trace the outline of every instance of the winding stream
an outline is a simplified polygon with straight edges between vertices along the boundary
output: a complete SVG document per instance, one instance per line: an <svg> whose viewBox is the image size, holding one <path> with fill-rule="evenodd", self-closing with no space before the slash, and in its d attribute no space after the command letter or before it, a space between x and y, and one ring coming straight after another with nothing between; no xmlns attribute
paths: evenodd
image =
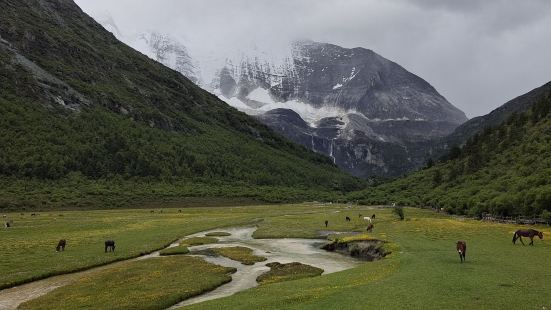
<svg viewBox="0 0 551 310"><path fill-rule="evenodd" d="M278 239L253 239L252 235L257 227L240 227L238 228L216 229L189 235L181 239L203 236L207 233L214 231L230 232L230 236L215 237L220 241L218 243L189 247L193 255L204 259L209 262L228 267L233 267L238 270L232 275L232 281L217 288L212 291L190 298L169 308L174 309L184 306L208 300L229 296L240 291L257 286L256 277L270 269L264 265L271 262L289 263L298 262L324 269L323 275L347 269L357 266L360 262L350 257L325 251L319 247L323 244L323 240L290 238ZM146 259L159 256L159 251L132 259L118 262L82 271L43 279L0 291L0 309L15 309L22 303L39 297L59 287L70 284L82 277L119 264L123 264L129 261ZM244 265L239 262L223 257L216 257L201 255L194 255L193 251L217 247L228 247L231 246L243 246L253 249L255 255L266 257L266 261L257 263L253 265ZM180 240L168 246L173 247L179 245Z"/></svg>
<svg viewBox="0 0 551 310"><path fill-rule="evenodd" d="M190 247L192 251L218 247L243 246L253 249L255 255L266 257L268 260L251 265L244 265L238 262L222 257L212 257L197 255L212 263L224 266L237 268L237 272L232 275L232 281L219 287L214 290L186 300L168 309L172 310L187 305L228 296L240 291L257 286L256 278L270 269L266 264L272 262L288 263L299 262L324 269L323 275L351 268L359 264L354 258L325 251L319 247L324 243L323 240L290 238L278 239L253 239L252 235L257 228L247 228L217 229L212 231L224 231L232 234L226 237L218 237L219 243ZM204 236L205 231L191 236Z"/></svg>

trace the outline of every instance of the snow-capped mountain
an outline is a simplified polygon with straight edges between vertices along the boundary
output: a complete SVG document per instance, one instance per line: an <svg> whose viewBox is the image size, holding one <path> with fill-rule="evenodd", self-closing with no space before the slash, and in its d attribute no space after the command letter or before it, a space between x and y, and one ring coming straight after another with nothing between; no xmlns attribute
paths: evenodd
<svg viewBox="0 0 551 310"><path fill-rule="evenodd" d="M258 119L285 136L313 150L330 156L337 165L357 176L368 177L375 175L396 176L422 165L431 149L433 140L451 133L455 127L467 120L465 114L451 104L426 81L370 50L362 48L347 49L335 45L301 40L292 44L289 55L275 63L257 56L244 58L236 64L229 60L209 86L214 93L231 105L249 114L256 115Z"/></svg>
<svg viewBox="0 0 551 310"><path fill-rule="evenodd" d="M110 15L106 14L96 17L102 26L120 40L135 49L170 68L179 72L198 85L202 83L200 66L191 56L186 46L177 39L168 34L163 33L156 31L146 31L138 33L130 34L123 33Z"/></svg>
<svg viewBox="0 0 551 310"><path fill-rule="evenodd" d="M396 176L421 166L431 151L435 140L447 135L467 119L464 113L452 105L427 82L396 64L368 49L360 48L347 49L335 45L310 41L300 41L290 44L288 48L280 47L263 50L254 45L249 48L243 47L239 50L224 51L228 59L199 54L193 59L184 44L167 34L151 31L130 35L123 34L111 18L105 18L101 23L119 39L148 56L183 74L198 85L217 95L231 106L251 115L288 138L312 150L330 156L336 165L358 177L385 176Z"/></svg>
<svg viewBox="0 0 551 310"><path fill-rule="evenodd" d="M168 67L173 69L181 73L195 83L199 85L201 81L200 74L199 65L193 61L186 47L177 40L168 35L153 31L139 34L135 39L130 42L131 46Z"/></svg>

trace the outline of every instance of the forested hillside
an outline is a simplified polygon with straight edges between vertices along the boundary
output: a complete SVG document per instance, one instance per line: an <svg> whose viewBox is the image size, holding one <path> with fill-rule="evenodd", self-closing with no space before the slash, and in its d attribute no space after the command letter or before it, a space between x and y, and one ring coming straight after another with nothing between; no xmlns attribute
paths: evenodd
<svg viewBox="0 0 551 310"><path fill-rule="evenodd" d="M551 92L547 91L534 98L535 103L524 112L512 114L507 121L498 126L486 129L470 138L464 146L453 148L446 157L435 163L429 163L428 167L398 180L367 189L350 195L350 199L360 200L367 203L395 203L407 205L440 207L451 213L479 216L483 212L505 215L539 215L543 213L548 217L551 206Z"/></svg>
<svg viewBox="0 0 551 310"><path fill-rule="evenodd" d="M0 183L0 208L26 206L32 207L66 205L70 199L120 195L118 188L125 188L126 201L132 201L133 195L155 199L165 195L236 196L240 195L272 201L295 199L297 195L286 195L285 192L322 192L331 193L358 189L362 182L338 170L329 159L309 151L284 139L250 117L236 110L195 85L179 73L165 67L123 44L83 12L71 0L0 1ZM89 200L91 205L105 197ZM35 197L41 197L42 201L37 203Z"/></svg>

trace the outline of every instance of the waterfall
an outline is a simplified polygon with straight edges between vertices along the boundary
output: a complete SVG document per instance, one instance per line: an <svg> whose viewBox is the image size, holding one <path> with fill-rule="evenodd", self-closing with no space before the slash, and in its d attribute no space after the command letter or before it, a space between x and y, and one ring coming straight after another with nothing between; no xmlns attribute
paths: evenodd
<svg viewBox="0 0 551 310"><path fill-rule="evenodd" d="M331 139L330 148L330 152L329 156L333 159L333 163L336 164L336 160L333 154L334 144L334 139L335 138Z"/></svg>

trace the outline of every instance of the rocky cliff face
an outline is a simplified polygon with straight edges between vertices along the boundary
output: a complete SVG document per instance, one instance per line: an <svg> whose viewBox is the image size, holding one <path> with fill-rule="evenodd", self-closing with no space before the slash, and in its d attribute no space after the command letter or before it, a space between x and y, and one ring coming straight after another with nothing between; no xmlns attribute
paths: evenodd
<svg viewBox="0 0 551 310"><path fill-rule="evenodd" d="M310 149L327 155L341 168L359 177L383 176L396 176L421 166L431 151L433 141L450 133L460 124L467 120L464 113L452 105L427 82L398 65L367 49L359 48L347 49L335 45L306 41L293 43L288 56L276 61L257 58L245 58L236 66L230 61L219 71L210 89L231 105L249 114L253 115L273 129Z"/></svg>
<svg viewBox="0 0 551 310"><path fill-rule="evenodd" d="M188 78L197 85L200 81L199 65L194 63L186 47L182 43L166 34L152 31L154 32L141 33L134 41L134 45L138 46L140 50L144 51L149 56L159 62L179 72Z"/></svg>

